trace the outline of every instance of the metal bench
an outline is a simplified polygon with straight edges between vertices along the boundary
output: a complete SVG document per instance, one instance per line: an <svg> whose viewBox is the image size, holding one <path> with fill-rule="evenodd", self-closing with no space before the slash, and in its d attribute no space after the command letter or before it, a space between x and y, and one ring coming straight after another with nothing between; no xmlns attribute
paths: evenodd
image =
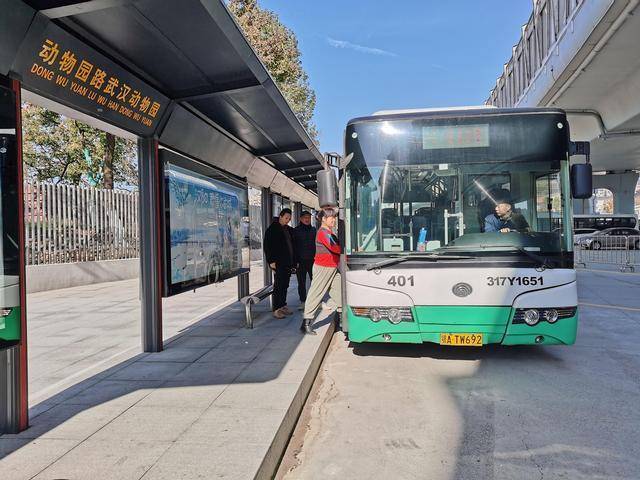
<svg viewBox="0 0 640 480"><path fill-rule="evenodd" d="M253 327L253 319L251 313L251 309L252 305L256 304L273 294L273 285L269 285L249 295L244 297L240 300L245 306L245 322L246 327L252 329Z"/></svg>

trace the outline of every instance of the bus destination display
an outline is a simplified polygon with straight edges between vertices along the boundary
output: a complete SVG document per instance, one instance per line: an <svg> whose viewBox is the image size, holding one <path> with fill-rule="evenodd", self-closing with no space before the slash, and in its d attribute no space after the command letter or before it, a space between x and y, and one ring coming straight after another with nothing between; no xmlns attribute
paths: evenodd
<svg viewBox="0 0 640 480"><path fill-rule="evenodd" d="M424 126L422 130L423 150L443 149L452 149L489 147L489 124L478 124L476 125L446 126Z"/></svg>

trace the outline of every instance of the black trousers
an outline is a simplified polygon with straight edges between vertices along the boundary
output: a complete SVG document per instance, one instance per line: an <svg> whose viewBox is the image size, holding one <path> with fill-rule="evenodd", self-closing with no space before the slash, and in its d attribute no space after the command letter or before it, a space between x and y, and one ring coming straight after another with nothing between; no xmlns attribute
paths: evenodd
<svg viewBox="0 0 640 480"><path fill-rule="evenodd" d="M297 275L298 291L299 297L301 302L305 302L307 297L306 282L306 278L308 274L310 280L312 280L312 272L314 260L312 259L310 260L300 260L297 270L296 275Z"/></svg>
<svg viewBox="0 0 640 480"><path fill-rule="evenodd" d="M284 266L276 265L273 288L273 311L277 310L286 305L287 292L290 282L291 270L291 266Z"/></svg>

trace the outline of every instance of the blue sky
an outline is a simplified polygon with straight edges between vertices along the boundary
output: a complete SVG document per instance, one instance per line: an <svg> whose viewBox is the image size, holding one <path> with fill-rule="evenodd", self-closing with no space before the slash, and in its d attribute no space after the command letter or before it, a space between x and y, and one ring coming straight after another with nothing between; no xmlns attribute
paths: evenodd
<svg viewBox="0 0 640 480"><path fill-rule="evenodd" d="M320 132L321 150L342 152L343 129L350 118L367 115L382 109L415 108L482 104L487 97L520 35L522 25L528 20L532 7L531 0L344 0L294 1L290 0L259 0L260 5L277 13L282 21L296 33L303 56L303 63L317 96L315 120Z"/></svg>

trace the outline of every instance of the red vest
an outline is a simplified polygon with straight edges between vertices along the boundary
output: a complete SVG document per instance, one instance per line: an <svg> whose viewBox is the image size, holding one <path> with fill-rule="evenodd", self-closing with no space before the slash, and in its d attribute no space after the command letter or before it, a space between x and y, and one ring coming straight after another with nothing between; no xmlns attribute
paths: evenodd
<svg viewBox="0 0 640 480"><path fill-rule="evenodd" d="M317 233L316 238L316 254L314 260L315 265L326 267L338 268L341 250L336 236L331 233L327 228L320 228Z"/></svg>

